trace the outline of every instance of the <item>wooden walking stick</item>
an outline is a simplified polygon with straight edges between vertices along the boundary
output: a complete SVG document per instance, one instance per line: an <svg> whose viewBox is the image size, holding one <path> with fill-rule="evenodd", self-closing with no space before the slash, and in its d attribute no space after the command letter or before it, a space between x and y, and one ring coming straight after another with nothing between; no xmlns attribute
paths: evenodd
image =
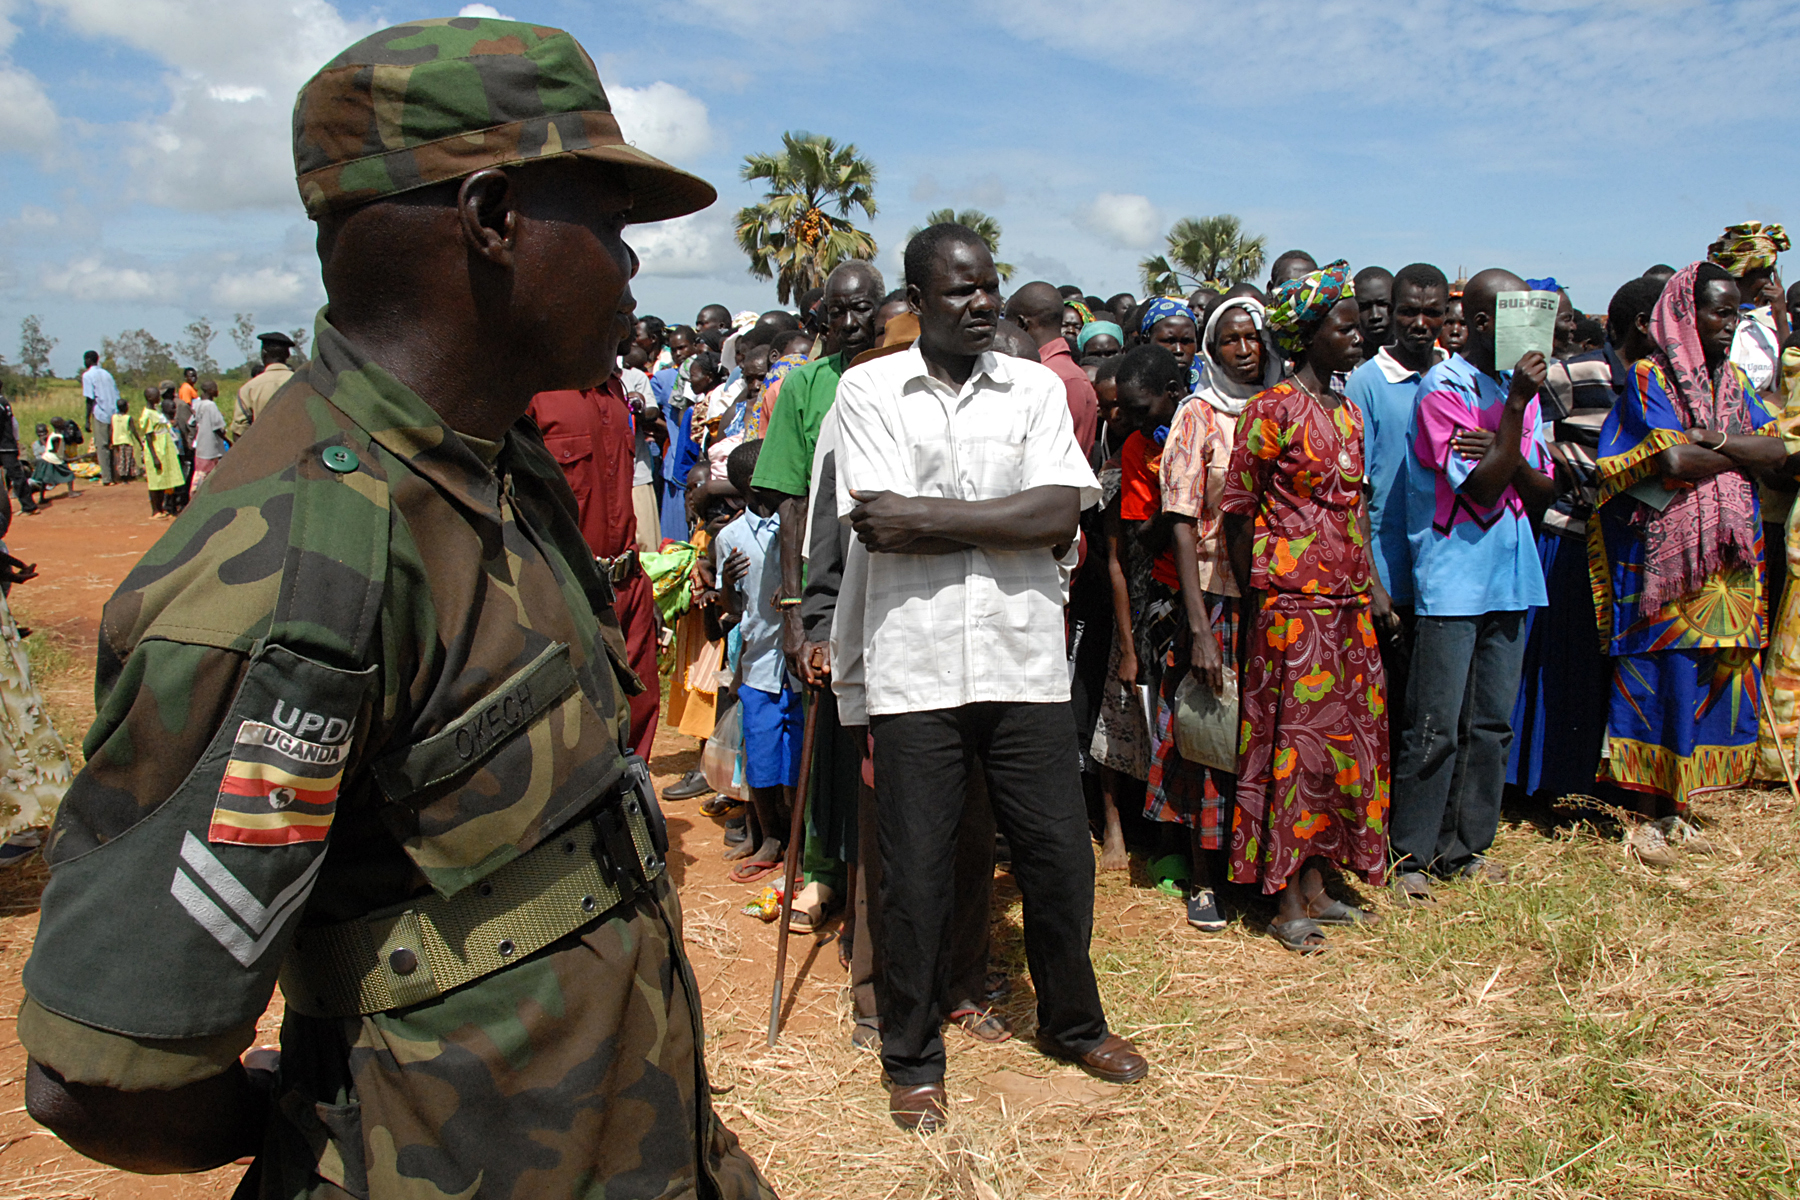
<svg viewBox="0 0 1800 1200"><path fill-rule="evenodd" d="M786 850L785 884L779 920L778 946L767 1038L767 1046L772 1048L777 1044L792 910L803 851L803 821L808 798L814 751L819 702L815 696L805 717L801 761Z"/></svg>
<svg viewBox="0 0 1800 1200"><path fill-rule="evenodd" d="M1758 686L1763 720L1767 723L1771 739L1774 743L1790 789L1797 802L1800 802L1800 784L1796 780L1795 771L1776 725L1771 703L1763 673L1757 670Z"/></svg>

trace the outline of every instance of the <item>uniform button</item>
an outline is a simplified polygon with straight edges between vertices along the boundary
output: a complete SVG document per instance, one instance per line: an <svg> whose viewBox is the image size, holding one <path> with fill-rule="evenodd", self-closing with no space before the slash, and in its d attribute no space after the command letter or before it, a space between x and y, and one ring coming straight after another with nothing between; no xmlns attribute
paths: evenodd
<svg viewBox="0 0 1800 1200"><path fill-rule="evenodd" d="M322 461L327 468L337 473L347 473L355 470L359 465L359 458L353 450L346 446L335 445L326 448L322 453Z"/></svg>
<svg viewBox="0 0 1800 1200"><path fill-rule="evenodd" d="M409 976L415 972L419 964L416 952L409 948L401 947L391 952L389 959L389 965L394 974L404 977Z"/></svg>

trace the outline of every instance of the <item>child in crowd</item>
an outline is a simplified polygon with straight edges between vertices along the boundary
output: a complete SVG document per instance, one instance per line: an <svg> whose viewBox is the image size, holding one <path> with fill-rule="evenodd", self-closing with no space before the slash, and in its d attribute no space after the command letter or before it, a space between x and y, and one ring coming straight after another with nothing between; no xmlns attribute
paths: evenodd
<svg viewBox="0 0 1800 1200"><path fill-rule="evenodd" d="M32 476L33 486L43 493L60 484L66 484L71 497L78 494L75 487L76 475L67 467L64 455L64 435L44 423L38 423L35 430L36 438L32 447L32 454L37 463Z"/></svg>
<svg viewBox="0 0 1800 1200"><path fill-rule="evenodd" d="M194 419L193 432L193 471L189 490L197 490L219 462L228 446L225 434L226 426L221 412L217 406L218 384L210 378L201 384L199 398L193 402Z"/></svg>
<svg viewBox="0 0 1800 1200"><path fill-rule="evenodd" d="M709 479L724 481L727 477L727 459L732 450L745 439L750 411L758 404L771 360L771 349L766 343L744 351L741 358L741 387L723 411L708 413L708 419L711 429L705 450Z"/></svg>
<svg viewBox="0 0 1800 1200"><path fill-rule="evenodd" d="M174 388L170 384L166 401L158 393L157 389L145 388L145 405L138 416L139 443L143 450L148 469L146 474L151 512L153 519L172 519L179 511L179 491L185 484L172 425Z"/></svg>
<svg viewBox="0 0 1800 1200"><path fill-rule="evenodd" d="M745 775L757 833L730 856L745 859L732 873L733 882L753 884L780 869L786 852L785 839L799 774L802 712L799 681L789 673L781 647L782 616L774 600L779 581L777 544L780 528L779 512L752 492L751 481L762 442L744 441L731 452L727 465L730 485L746 500L745 511L720 531L711 548L729 618L737 622L741 638L736 689L742 716Z"/></svg>

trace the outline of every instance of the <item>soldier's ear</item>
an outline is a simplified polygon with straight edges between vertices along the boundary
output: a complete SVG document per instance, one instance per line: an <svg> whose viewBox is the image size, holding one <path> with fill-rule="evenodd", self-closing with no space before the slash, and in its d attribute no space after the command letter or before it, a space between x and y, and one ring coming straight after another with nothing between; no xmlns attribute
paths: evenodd
<svg viewBox="0 0 1800 1200"><path fill-rule="evenodd" d="M471 174L462 181L457 194L457 206L460 228L472 252L495 265L509 267L513 264L514 244L517 221L515 188L507 172L498 168L488 168Z"/></svg>

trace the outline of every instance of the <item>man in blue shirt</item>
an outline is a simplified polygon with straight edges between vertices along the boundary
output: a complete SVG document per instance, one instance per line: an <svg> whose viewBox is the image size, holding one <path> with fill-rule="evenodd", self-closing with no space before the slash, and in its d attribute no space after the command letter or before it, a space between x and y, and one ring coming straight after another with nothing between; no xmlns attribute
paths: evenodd
<svg viewBox="0 0 1800 1200"><path fill-rule="evenodd" d="M1496 295L1526 289L1523 279L1495 268L1474 276L1463 294L1470 339L1463 352L1431 368L1422 378L1407 441L1407 515L1416 617L1413 652L1433 669L1413 675L1405 697L1390 828L1397 891L1408 897L1430 900L1430 876L1500 880L1503 873L1483 857L1496 832L1511 735L1510 721L1522 669L1525 610L1548 602L1532 525L1554 496L1538 396L1548 370L1544 354L1529 351L1508 371L1494 362Z"/></svg>
<svg viewBox="0 0 1800 1200"><path fill-rule="evenodd" d="M99 354L92 350L84 352L84 370L81 376L81 385L86 411L84 426L93 442L103 486L115 483L111 449L112 420L118 410L119 394L114 377L99 364Z"/></svg>
<svg viewBox="0 0 1800 1200"><path fill-rule="evenodd" d="M1389 709L1398 713L1406 691L1411 633L1414 619L1411 552L1407 536L1406 482L1407 435L1423 374L1447 356L1436 343L1448 303L1448 281L1437 267L1417 262L1404 268L1392 279L1390 298L1384 317L1395 340L1381 346L1348 376L1347 396L1363 413L1369 522L1375 542L1377 567L1403 628L1396 636L1383 638L1382 657L1387 676ZM1398 761L1397 745L1391 759Z"/></svg>

